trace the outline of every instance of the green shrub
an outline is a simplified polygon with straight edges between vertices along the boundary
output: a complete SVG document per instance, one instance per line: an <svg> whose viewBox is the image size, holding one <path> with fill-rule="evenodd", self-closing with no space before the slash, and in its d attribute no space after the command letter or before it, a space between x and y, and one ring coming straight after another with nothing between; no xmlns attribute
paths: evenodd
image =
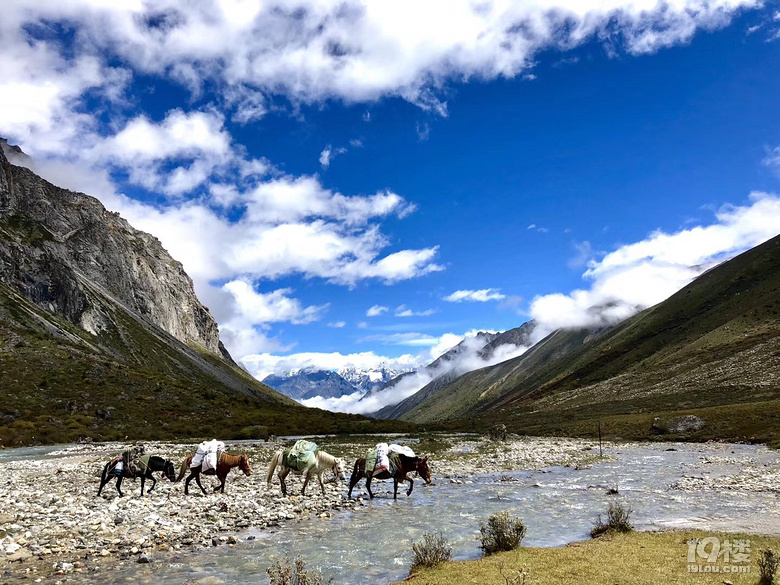
<svg viewBox="0 0 780 585"><path fill-rule="evenodd" d="M485 555L489 555L497 552L508 551L518 548L526 532L526 527L521 518L510 518L509 511L507 510L489 516L487 525L483 524L480 526L481 540L481 547Z"/></svg>
<svg viewBox="0 0 780 585"><path fill-rule="evenodd" d="M432 533L424 533L422 541L418 543L414 543L412 547L414 554L411 570L414 571L421 567L434 567L444 562L450 561L452 557L452 548L448 546L446 539L440 531L438 534Z"/></svg>
<svg viewBox="0 0 780 585"><path fill-rule="evenodd" d="M609 503L606 523L599 514L590 535L594 538L607 533L614 532L626 533L632 531L633 527L630 523L630 515L632 511L630 508L624 508L620 503Z"/></svg>
<svg viewBox="0 0 780 585"><path fill-rule="evenodd" d="M305 563L302 559L297 558L292 563L288 557L265 570L269 577L269 581L270 585L325 585L322 576L317 570L310 571L306 568ZM333 584L333 579L328 580L328 584Z"/></svg>
<svg viewBox="0 0 780 585"><path fill-rule="evenodd" d="M773 585L775 575L780 564L780 557L771 550L762 550L758 562L760 573L759 585Z"/></svg>

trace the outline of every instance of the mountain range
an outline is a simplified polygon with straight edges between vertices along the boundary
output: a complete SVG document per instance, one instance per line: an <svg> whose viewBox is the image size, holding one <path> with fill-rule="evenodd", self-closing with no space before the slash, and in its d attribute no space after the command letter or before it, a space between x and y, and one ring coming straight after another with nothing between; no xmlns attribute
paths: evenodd
<svg viewBox="0 0 780 585"><path fill-rule="evenodd" d="M4 445L72 441L79 438L120 439L129 436L150 439L217 436L227 439L291 433L357 431L398 428L397 424L305 408L261 383L235 364L219 339L218 325L209 311L196 298L192 282L180 263L170 256L155 237L135 229L92 197L54 186L24 166L30 160L3 140L0 144L0 376L0 438Z"/></svg>
<svg viewBox="0 0 780 585"><path fill-rule="evenodd" d="M298 401L310 399L315 397L330 398L336 398L357 393L362 394L368 393L406 372L383 367L376 369L361 369L354 367L346 367L336 371L324 370L313 368L297 369L280 374L272 374L264 378L263 383L273 388L286 396Z"/></svg>
<svg viewBox="0 0 780 585"><path fill-rule="evenodd" d="M701 426L685 438L726 438L753 441L780 441L780 236L709 270L663 302L609 328L556 330L518 357L453 378L419 392L383 415L450 429L482 429L499 421L512 430L530 434L594 434L599 425L612 435L638 438L664 432L668 421L688 415L700 418Z"/></svg>

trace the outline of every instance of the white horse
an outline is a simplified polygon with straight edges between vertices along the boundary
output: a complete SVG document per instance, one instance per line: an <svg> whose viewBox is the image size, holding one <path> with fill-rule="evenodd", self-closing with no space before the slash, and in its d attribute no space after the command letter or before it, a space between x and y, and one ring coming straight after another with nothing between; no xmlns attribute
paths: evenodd
<svg viewBox="0 0 780 585"><path fill-rule="evenodd" d="M278 465L279 469L278 475L281 485L282 494L287 496L287 489L285 478L291 471L297 475L302 475L304 479L301 495L305 495L305 490L310 479L316 474L323 494L325 494L325 489L321 475L326 470L330 469L340 481L345 481L344 464L342 458L335 457L321 450L317 451L314 463L303 470L298 470L288 467L284 463L284 450L280 450L273 457L268 468L267 479L267 488L271 489L273 474Z"/></svg>

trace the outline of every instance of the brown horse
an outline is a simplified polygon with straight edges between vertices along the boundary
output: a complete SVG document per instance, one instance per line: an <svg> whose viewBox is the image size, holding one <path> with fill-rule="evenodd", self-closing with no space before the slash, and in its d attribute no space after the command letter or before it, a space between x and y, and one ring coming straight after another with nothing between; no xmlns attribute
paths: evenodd
<svg viewBox="0 0 780 585"><path fill-rule="evenodd" d="M399 465L395 466L393 476L387 471L383 471L375 475L371 472L366 472L365 466L366 462L366 458L359 458L355 463L353 471L351 476L348 494L348 498L351 498L352 490L361 478L366 477L366 487L371 498L375 497L371 490L371 485L372 479L388 479L392 478L394 481L394 499L397 499L397 494L398 484L404 481L408 481L410 486L407 492L407 497L412 493L414 482L407 474L411 472L416 471L428 485L432 482L430 470L427 463L428 457L421 458L417 457L410 457L397 453Z"/></svg>
<svg viewBox="0 0 780 585"><path fill-rule="evenodd" d="M248 477L252 472L247 455L233 455L223 452L218 461L216 470L210 469L203 473L206 475L216 475L221 484L213 488L215 492L221 490L224 494L225 482L226 478L229 472L232 468L237 467ZM176 479L177 482L181 480L189 469L190 473L185 482L185 487L184 494L188 496L188 487L193 477L205 496L206 491L201 484L199 477L201 473L201 466L189 467L194 455L188 455L182 464L179 475Z"/></svg>

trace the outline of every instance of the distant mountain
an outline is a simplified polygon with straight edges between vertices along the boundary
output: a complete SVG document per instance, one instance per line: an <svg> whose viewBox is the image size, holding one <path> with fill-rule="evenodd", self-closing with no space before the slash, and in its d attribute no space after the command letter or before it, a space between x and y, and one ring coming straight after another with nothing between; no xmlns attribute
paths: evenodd
<svg viewBox="0 0 780 585"><path fill-rule="evenodd" d="M270 375L263 379L263 383L273 388L282 394L298 401L320 396L326 398L336 398L354 393L358 391L355 387L336 372L306 369L293 372L283 376Z"/></svg>
<svg viewBox="0 0 780 585"><path fill-rule="evenodd" d="M354 415L345 415L305 408L264 385L236 365L220 341L216 320L196 297L192 281L179 262L173 259L154 236L140 231L92 197L54 186L26 167L31 160L0 139L0 441L4 446L75 441L86 436L96 440L153 439L169 440L190 437L257 438L270 434L377 430L377 421Z"/></svg>
<svg viewBox="0 0 780 585"><path fill-rule="evenodd" d="M780 244L780 236L711 269L666 300L607 330L556 330L520 357L460 376L400 416L405 420L428 423L447 420L450 428L482 428L499 420L516 432L555 434L592 434L599 420L610 433L628 437L643 437L664 428L663 420L694 414L705 422L691 437L780 441Z"/></svg>
<svg viewBox="0 0 780 585"><path fill-rule="evenodd" d="M364 393L369 392L381 386L400 375L413 370L413 368L402 369L380 366L379 368L371 369L361 369L354 367L347 367L339 369L337 373L351 384L358 390Z"/></svg>

